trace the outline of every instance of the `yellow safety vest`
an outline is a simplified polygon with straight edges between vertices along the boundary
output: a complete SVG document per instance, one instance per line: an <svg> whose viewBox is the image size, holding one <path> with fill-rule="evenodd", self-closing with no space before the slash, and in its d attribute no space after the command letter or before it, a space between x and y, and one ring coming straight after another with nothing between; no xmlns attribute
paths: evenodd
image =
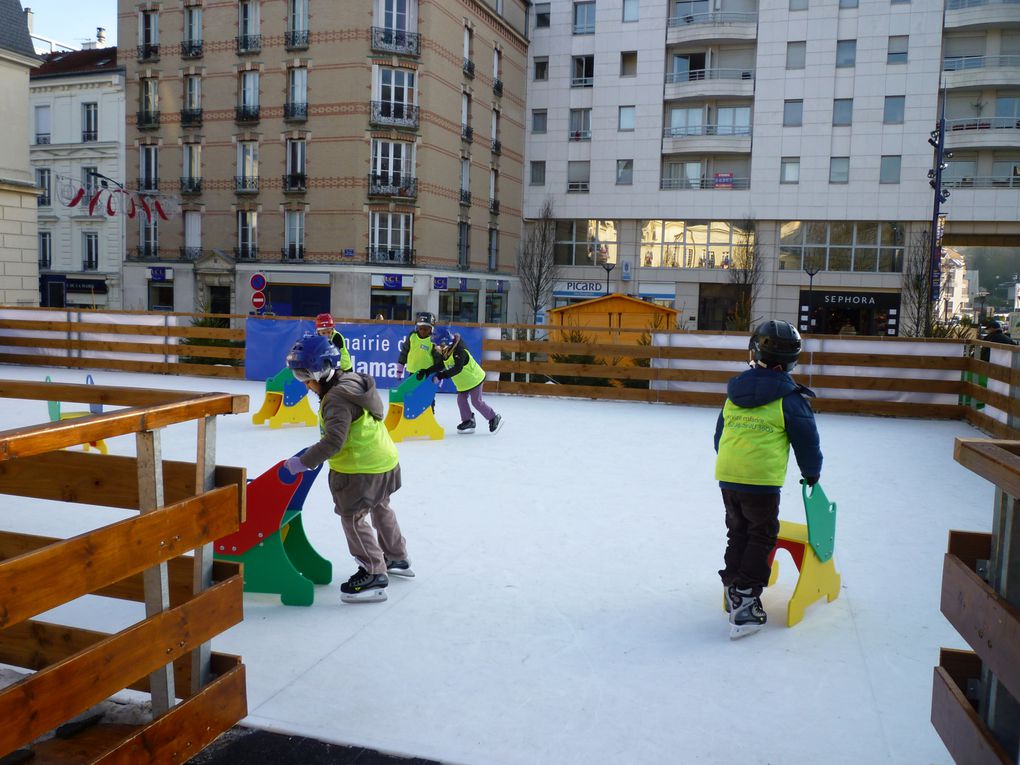
<svg viewBox="0 0 1020 765"><path fill-rule="evenodd" d="M329 468L337 473L352 474L379 474L388 472L396 466L399 460L398 452L383 422L375 419L368 410L364 410L363 414L351 424L347 439L339 452L328 460ZM320 434L324 434L325 430L320 407L319 418Z"/></svg>
<svg viewBox="0 0 1020 765"><path fill-rule="evenodd" d="M746 408L739 407L727 398L723 408L724 422L718 450L715 471L715 480L732 483L767 486L781 486L785 483L789 454L789 440L785 427L782 397L762 406Z"/></svg>
<svg viewBox="0 0 1020 765"><path fill-rule="evenodd" d="M457 391L463 391L470 390L484 381L485 377L485 373L468 351L468 362L458 374L451 378ZM453 353L444 362L446 369L452 368L455 363Z"/></svg>

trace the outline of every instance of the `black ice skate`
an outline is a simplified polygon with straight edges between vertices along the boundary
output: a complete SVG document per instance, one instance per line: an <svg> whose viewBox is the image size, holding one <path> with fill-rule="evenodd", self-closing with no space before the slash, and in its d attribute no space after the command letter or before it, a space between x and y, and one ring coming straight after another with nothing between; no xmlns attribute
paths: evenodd
<svg viewBox="0 0 1020 765"><path fill-rule="evenodd" d="M404 559L386 561L387 572L389 575L405 577L414 577L415 573L411 568L408 560Z"/></svg>
<svg viewBox="0 0 1020 765"><path fill-rule="evenodd" d="M359 566L358 571L346 582L341 585L341 601L349 603L364 603L385 601L387 597L385 589L388 585L388 577L384 574L369 574L364 568Z"/></svg>
<svg viewBox="0 0 1020 765"><path fill-rule="evenodd" d="M495 414L488 424L490 434L494 434L499 431L502 426L503 422L501 416L497 414Z"/></svg>
<svg viewBox="0 0 1020 765"><path fill-rule="evenodd" d="M470 419L462 422L457 426L457 434L470 434L475 432L475 420L473 414Z"/></svg>
<svg viewBox="0 0 1020 765"><path fill-rule="evenodd" d="M751 594L751 588L739 589L731 585L727 590L728 598L730 628L730 639L734 640L754 633L760 630L767 620L767 616L759 597Z"/></svg>

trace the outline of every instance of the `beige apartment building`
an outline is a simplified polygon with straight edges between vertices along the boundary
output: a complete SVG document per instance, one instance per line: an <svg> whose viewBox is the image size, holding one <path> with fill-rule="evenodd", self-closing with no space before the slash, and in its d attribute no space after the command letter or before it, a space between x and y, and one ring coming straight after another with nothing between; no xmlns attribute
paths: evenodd
<svg viewBox="0 0 1020 765"><path fill-rule="evenodd" d="M337 317L408 319L417 311L432 310L443 320L504 321L519 293L513 275L521 228L526 16L524 0L347 0L119 1L119 30L127 91L127 186L160 201L168 218L140 215L128 223L124 283L124 308L245 313L253 310L252 276L262 273L268 282L263 309L281 315L311 315L328 309ZM138 48L129 56L127 42L135 40Z"/></svg>

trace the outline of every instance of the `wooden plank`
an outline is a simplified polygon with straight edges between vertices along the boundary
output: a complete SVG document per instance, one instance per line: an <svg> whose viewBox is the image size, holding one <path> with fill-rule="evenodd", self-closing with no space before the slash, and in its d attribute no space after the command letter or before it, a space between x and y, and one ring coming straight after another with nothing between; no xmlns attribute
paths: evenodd
<svg viewBox="0 0 1020 765"><path fill-rule="evenodd" d="M971 382L961 383L963 394L1015 417L1020 417L1020 401Z"/></svg>
<svg viewBox="0 0 1020 765"><path fill-rule="evenodd" d="M964 408L954 404L939 405L935 404L903 402L891 402L845 399L833 399L821 397L810 400L811 406L815 412L840 413L877 416L920 418L918 419L959 419Z"/></svg>
<svg viewBox="0 0 1020 765"><path fill-rule="evenodd" d="M167 364L160 362L63 356L48 356L37 354L24 354L0 353L0 363L13 364L23 366L42 366L49 367L54 366L75 368L91 370L103 370L103 369L154 374L166 374L168 370Z"/></svg>
<svg viewBox="0 0 1020 765"><path fill-rule="evenodd" d="M1012 759L994 737L992 733L967 700L962 690L955 684L947 671L940 666L934 669L931 721L954 761L963 765L1012 765Z"/></svg>
<svg viewBox="0 0 1020 765"><path fill-rule="evenodd" d="M969 365L968 360L962 356L918 356L891 354L843 353L829 352L813 352L802 354L800 363L804 365L847 366L878 368L898 368L936 370L966 370Z"/></svg>
<svg viewBox="0 0 1020 765"><path fill-rule="evenodd" d="M1006 383L1010 385L1020 385L1020 370L1015 370L1010 367L1001 366L984 361L976 357L970 357L967 370L976 375L983 376Z"/></svg>
<svg viewBox="0 0 1020 765"><path fill-rule="evenodd" d="M974 650L985 665L1015 698L1020 698L1020 610L1008 602L954 555L947 553L944 560L941 596L941 611L961 636Z"/></svg>
<svg viewBox="0 0 1020 765"><path fill-rule="evenodd" d="M30 761L30 765L91 765L100 754L116 746L137 733L144 726L140 724L106 723L100 722L67 739L52 738L34 745L32 749L35 755Z"/></svg>
<svg viewBox="0 0 1020 765"><path fill-rule="evenodd" d="M964 409L963 419L969 424L982 431L993 438L999 439L1020 440L1020 430L1014 429L1003 423L977 410L968 407Z"/></svg>
<svg viewBox="0 0 1020 765"><path fill-rule="evenodd" d="M244 348L225 346L208 346L179 343L162 343L79 340L62 338L20 337L0 337L0 345L11 347L25 347L59 349L67 351L76 351L114 353L132 353L156 355L206 357L228 359L243 359L245 354Z"/></svg>
<svg viewBox="0 0 1020 765"><path fill-rule="evenodd" d="M226 379L236 379L241 380L245 379L245 371L244 366L231 366L218 364L214 365L195 364L179 362L169 365L170 372L177 375L211 377Z"/></svg>
<svg viewBox="0 0 1020 765"><path fill-rule="evenodd" d="M207 395L205 392L160 390L151 388L141 388L52 382L44 385L34 381L30 382L11 380L0 380L0 398L5 398L82 403L95 403L120 407L150 406L181 401L185 401Z"/></svg>
<svg viewBox="0 0 1020 765"><path fill-rule="evenodd" d="M982 670L982 665L979 657L972 651L944 648L940 648L939 664L949 675L954 683L961 689L967 690L968 682L972 680L980 681ZM977 700L968 699L976 709L978 704Z"/></svg>
<svg viewBox="0 0 1020 765"><path fill-rule="evenodd" d="M197 645L228 629L242 619L243 582L236 578L210 588L183 605L147 619L105 639L92 648L44 669L0 691L0 752L7 752L17 748L94 705L165 663L174 661Z"/></svg>
<svg viewBox="0 0 1020 765"><path fill-rule="evenodd" d="M992 551L992 535L987 533L954 530L950 530L947 551L962 561L967 568L975 571L978 560L990 561Z"/></svg>
<svg viewBox="0 0 1020 765"><path fill-rule="evenodd" d="M61 332L83 335L92 334L105 334L166 337L184 337L240 341L245 339L245 332L243 328L236 329L216 327L185 326L149 325L136 324L125 322L114 323L110 322L69 321L46 321L15 319L0 319L0 330L9 329L24 331L38 331ZM5 336L0 331L0 344L4 344Z"/></svg>
<svg viewBox="0 0 1020 765"><path fill-rule="evenodd" d="M1002 447L998 442L979 439L965 439L957 438L954 447L954 459L965 467L981 476L1013 497L1020 497L1020 456Z"/></svg>
<svg viewBox="0 0 1020 765"><path fill-rule="evenodd" d="M531 383L504 381L487 381L485 385L484 391L512 394L555 397L582 398L600 400L623 400L706 406L721 406L726 396L722 393L656 390L639 388L628 388L609 386L602 387L570 385L552 385L541 383Z"/></svg>
<svg viewBox="0 0 1020 765"><path fill-rule="evenodd" d="M236 486L227 486L137 517L124 520L0 563L0 627L6 627L111 584L156 563L165 561L199 545L230 533L238 528L240 503ZM60 577L54 579L54 571L60 571Z"/></svg>

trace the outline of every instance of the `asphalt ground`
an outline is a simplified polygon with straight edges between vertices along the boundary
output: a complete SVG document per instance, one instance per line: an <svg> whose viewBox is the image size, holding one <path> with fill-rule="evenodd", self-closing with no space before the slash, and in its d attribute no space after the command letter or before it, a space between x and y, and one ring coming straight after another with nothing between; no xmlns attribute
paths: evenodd
<svg viewBox="0 0 1020 765"><path fill-rule="evenodd" d="M435 761L418 758L408 758L384 754L374 750L326 743L313 739L246 728L238 726L225 733L196 757L188 761L187 765L432 765L442 765Z"/></svg>

